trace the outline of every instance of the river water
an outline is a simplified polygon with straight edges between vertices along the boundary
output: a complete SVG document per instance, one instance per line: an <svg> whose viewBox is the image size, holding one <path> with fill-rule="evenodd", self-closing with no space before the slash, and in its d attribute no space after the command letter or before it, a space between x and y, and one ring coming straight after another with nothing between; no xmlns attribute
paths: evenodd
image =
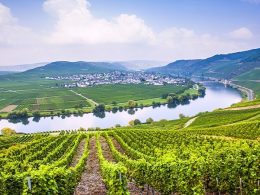
<svg viewBox="0 0 260 195"><path fill-rule="evenodd" d="M93 113L85 114L81 116L59 117L58 116L52 117L44 117L37 120L30 118L22 122L14 123L6 119L0 120L0 130L4 127L9 127L14 129L18 132L30 133L37 132L60 130L68 130L77 129L81 127L85 128L94 127L107 128L115 126L117 123L123 126L128 124L130 120L138 119L143 122L150 117L157 121L164 119L170 120L179 118L179 114L183 114L186 116L193 116L201 112L212 111L218 108L224 108L229 106L234 103L241 101L241 96L238 91L230 87L226 87L222 84L217 83L213 82L205 82L204 85L206 88L206 94L203 98L199 98L190 102L189 104L184 105L180 105L174 108L170 108L166 105L159 107L155 108L151 107L146 107L142 109L138 109L134 112L125 111L113 113L111 112L106 112L104 118L100 118L93 115Z"/></svg>

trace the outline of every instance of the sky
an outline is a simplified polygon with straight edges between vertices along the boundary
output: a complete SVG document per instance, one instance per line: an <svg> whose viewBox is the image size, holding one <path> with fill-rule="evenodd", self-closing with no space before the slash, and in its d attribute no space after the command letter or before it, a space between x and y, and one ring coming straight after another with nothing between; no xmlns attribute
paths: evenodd
<svg viewBox="0 0 260 195"><path fill-rule="evenodd" d="M4 66L64 60L73 61L116 61L139 60L173 61L180 59L192 59L205 58L217 54L247 50L260 47L260 0L132 0L7 0L0 0L0 66Z"/></svg>

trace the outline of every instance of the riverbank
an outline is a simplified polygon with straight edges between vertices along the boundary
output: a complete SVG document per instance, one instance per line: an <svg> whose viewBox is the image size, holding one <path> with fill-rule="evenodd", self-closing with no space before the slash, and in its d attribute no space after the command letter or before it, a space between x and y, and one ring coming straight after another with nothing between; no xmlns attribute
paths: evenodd
<svg viewBox="0 0 260 195"><path fill-rule="evenodd" d="M114 103L110 104L104 105L104 109L101 112L109 112L126 111L130 109L134 109L148 107L152 106L155 107L162 105L165 105L169 103L168 96L176 96L179 103L174 104L184 103L190 100L194 100L201 96L205 93L205 87L195 84L195 87L190 88L185 90L181 93L167 93L160 95L163 96L163 95L166 97L161 97L146 99L134 100L130 100L127 102L118 103L114 101ZM71 116L72 115L77 116L81 116L88 113L95 113L95 108L99 105L103 104L99 104L93 100L91 100L90 106L85 108L74 108L54 110L41 111L32 111L28 109L17 110L11 111L13 112L0 113L0 119L7 119L18 120L33 117L37 119L41 117L67 116ZM90 99L86 97L79 93L73 92L78 96L80 96L89 101ZM100 114L99 112L95 114Z"/></svg>
<svg viewBox="0 0 260 195"><path fill-rule="evenodd" d="M203 77L204 78L198 77L200 79L204 81L202 82L211 81L216 82L226 85L224 86L229 86L233 88L238 90L241 94L243 98L243 100L248 99L246 100L251 101L255 99L255 97L254 90L251 89L234 83L235 80L227 80L211 77L205 77L207 78ZM206 79L208 80L205 80Z"/></svg>
<svg viewBox="0 0 260 195"><path fill-rule="evenodd" d="M254 95L254 91L253 90L242 86L234 83L232 82L230 82L229 85L230 86L237 89L243 93L246 94L247 100L250 101L254 100L255 99Z"/></svg>
<svg viewBox="0 0 260 195"><path fill-rule="evenodd" d="M9 127L16 130L19 132L24 132L28 133L33 132L40 132L52 130L61 130L78 129L82 127L86 129L99 127L100 128L108 128L118 126L126 126L131 120L139 119L143 124L148 118L152 118L155 121L159 121L164 119L169 120L179 119L180 114L188 117L192 117L201 112L212 111L221 108L225 108L241 101L241 97L237 90L230 88L225 88L224 85L214 82L205 83L206 90L206 94L203 98L199 98L195 100L190 100L189 104L182 104L175 106L168 105L154 106L140 108L136 108L128 110L122 109L124 110L111 111L109 112L105 111L101 116L97 116L92 113L88 113L79 115L61 116L44 117L36 118L28 118L22 121L17 120L5 119L0 120L0 127Z"/></svg>

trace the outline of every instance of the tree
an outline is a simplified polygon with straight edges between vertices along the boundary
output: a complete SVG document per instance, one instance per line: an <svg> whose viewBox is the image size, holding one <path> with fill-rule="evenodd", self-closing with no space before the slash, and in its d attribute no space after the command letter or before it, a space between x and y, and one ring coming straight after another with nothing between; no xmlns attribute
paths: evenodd
<svg viewBox="0 0 260 195"><path fill-rule="evenodd" d="M182 119L186 117L184 114L180 113L179 116L180 119Z"/></svg>
<svg viewBox="0 0 260 195"><path fill-rule="evenodd" d="M82 132L86 131L86 129L82 127L81 127L77 130L80 131L84 131Z"/></svg>
<svg viewBox="0 0 260 195"><path fill-rule="evenodd" d="M166 98L170 95L166 93L164 94L162 94L161 97L163 99L168 99Z"/></svg>
<svg viewBox="0 0 260 195"><path fill-rule="evenodd" d="M10 136L16 134L16 131L10 128L6 127L2 129L1 130L2 135L6 136Z"/></svg>
<svg viewBox="0 0 260 195"><path fill-rule="evenodd" d="M39 111L36 111L32 113L33 117L38 118L41 116Z"/></svg>
<svg viewBox="0 0 260 195"><path fill-rule="evenodd" d="M199 97L204 97L206 93L206 88L204 87L200 87L198 90Z"/></svg>
<svg viewBox="0 0 260 195"><path fill-rule="evenodd" d="M167 98L167 102L168 104L172 104L173 102L173 100L172 96L168 96Z"/></svg>
<svg viewBox="0 0 260 195"><path fill-rule="evenodd" d="M128 102L128 106L131 108L133 108L137 106L137 105L136 101L132 100L129 100Z"/></svg>
<svg viewBox="0 0 260 195"><path fill-rule="evenodd" d="M133 126L141 124L141 121L139 119L136 119L131 121L129 123L130 126Z"/></svg>
<svg viewBox="0 0 260 195"><path fill-rule="evenodd" d="M148 118L146 121L146 123L150 124L154 122L155 121L151 118Z"/></svg>
<svg viewBox="0 0 260 195"><path fill-rule="evenodd" d="M115 105L113 106L117 105L117 102L116 101L112 101L112 105Z"/></svg>
<svg viewBox="0 0 260 195"><path fill-rule="evenodd" d="M105 112L105 105L104 104L100 104L96 106L95 107L93 110L94 114L95 113Z"/></svg>
<svg viewBox="0 0 260 195"><path fill-rule="evenodd" d="M116 113L118 110L118 108L117 107L113 107L112 109L112 113Z"/></svg>
<svg viewBox="0 0 260 195"><path fill-rule="evenodd" d="M194 100L198 98L198 95L196 94L192 94L191 97L192 100Z"/></svg>

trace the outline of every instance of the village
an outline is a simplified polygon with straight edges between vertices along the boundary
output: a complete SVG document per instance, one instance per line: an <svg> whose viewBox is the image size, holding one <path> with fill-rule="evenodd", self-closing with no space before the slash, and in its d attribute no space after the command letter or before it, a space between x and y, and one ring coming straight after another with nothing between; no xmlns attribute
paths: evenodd
<svg viewBox="0 0 260 195"><path fill-rule="evenodd" d="M176 85L184 85L186 84L186 80L182 78L179 78L168 75L164 75L152 73L148 73L140 71L136 72L130 72L112 71L114 72L102 73L95 73L83 74L79 74L68 76L45 77L45 79L52 80L63 81L65 82L61 85L66 88L82 87L86 87L99 85L114 84L140 84L142 83L148 85L159 85L157 86L169 84Z"/></svg>

